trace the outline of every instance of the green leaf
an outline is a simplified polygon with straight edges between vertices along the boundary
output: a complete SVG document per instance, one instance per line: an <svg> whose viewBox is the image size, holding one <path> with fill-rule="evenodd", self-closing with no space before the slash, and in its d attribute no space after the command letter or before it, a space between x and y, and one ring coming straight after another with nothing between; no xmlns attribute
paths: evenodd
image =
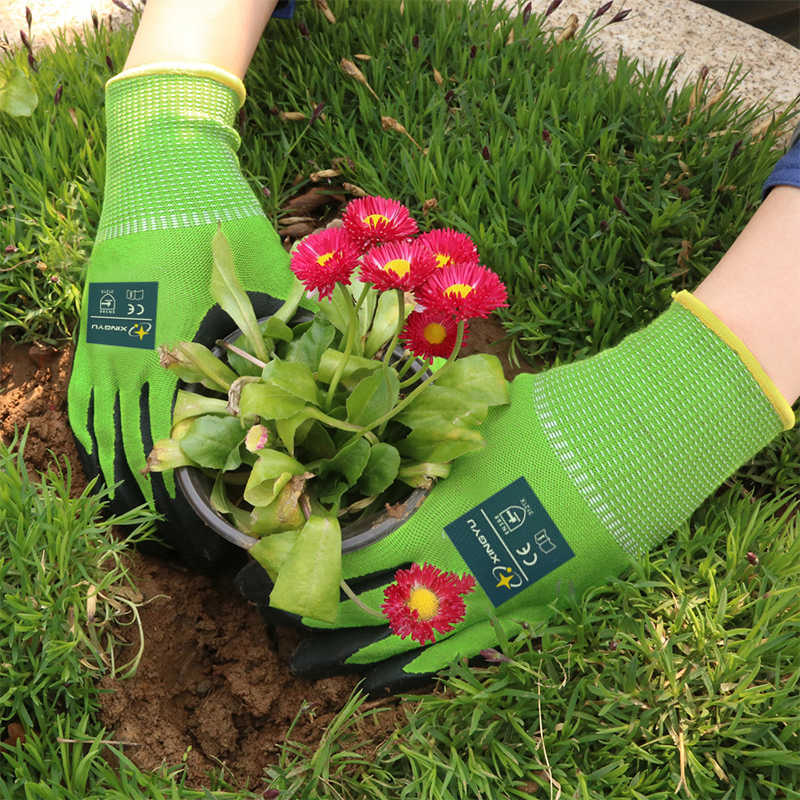
<svg viewBox="0 0 800 800"><path fill-rule="evenodd" d="M443 463L424 462L420 463L412 463L403 465L398 472L398 479L411 486L417 488L427 488L431 486L434 480L441 478L445 478L449 475L451 467L449 463Z"/></svg>
<svg viewBox="0 0 800 800"><path fill-rule="evenodd" d="M309 617L331 623L335 622L338 614L341 574L341 531L336 518L312 516L301 530L294 545L282 564L270 597L270 605L304 617Z"/></svg>
<svg viewBox="0 0 800 800"><path fill-rule="evenodd" d="M295 436L298 428L310 419L308 412L303 410L286 419L276 420L275 425L276 430L284 446L290 455L294 455L295 441Z"/></svg>
<svg viewBox="0 0 800 800"><path fill-rule="evenodd" d="M225 355L225 359L232 369L240 376L254 376L259 377L263 367L260 366L232 351L226 350ZM241 334L231 343L247 352L247 339ZM272 348L272 342L266 342L265 345L270 352Z"/></svg>
<svg viewBox="0 0 800 800"><path fill-rule="evenodd" d="M317 488L317 495L321 502L337 508L340 503L343 495L356 484L363 473L369 460L371 446L365 439L359 437L337 451L334 456L321 464L319 468L319 476Z"/></svg>
<svg viewBox="0 0 800 800"><path fill-rule="evenodd" d="M398 301L395 291L388 291L380 293L373 322L365 344L365 355L372 356L391 339L397 329L398 321ZM404 318L414 309L414 302L407 299L404 294Z"/></svg>
<svg viewBox="0 0 800 800"><path fill-rule="evenodd" d="M480 449L485 446L485 441L479 432L470 428L458 427L442 428L438 426L414 429L408 437L397 444L398 449L403 456L417 461L448 462L466 453Z"/></svg>
<svg viewBox="0 0 800 800"><path fill-rule="evenodd" d="M359 382L347 399L346 404L348 415L348 421L356 425L365 426L370 424L386 414L394 407L398 400L399 394L399 381L396 370L381 364L379 369Z"/></svg>
<svg viewBox="0 0 800 800"><path fill-rule="evenodd" d="M347 360L344 367L341 380L343 385L352 387L356 381L352 380L360 371L371 372L382 366L382 361L351 355ZM329 384L339 364L344 358L344 354L334 349L327 349L323 354L319 364L318 377L321 382Z"/></svg>
<svg viewBox="0 0 800 800"><path fill-rule="evenodd" d="M352 297L340 284L333 292L330 298L320 299L317 312L334 325L340 332L345 333L349 324L351 311L354 304Z"/></svg>
<svg viewBox="0 0 800 800"><path fill-rule="evenodd" d="M38 104L38 97L31 81L20 67L15 67L10 76L0 86L0 110L14 117L23 116L30 116Z"/></svg>
<svg viewBox="0 0 800 800"><path fill-rule="evenodd" d="M160 364L175 374L182 380L188 383L199 383L210 389L227 393L231 384L238 376L225 364L219 359L204 345L194 342L181 342L171 347L165 345L159 346L158 351Z"/></svg>
<svg viewBox="0 0 800 800"><path fill-rule="evenodd" d="M272 317L288 324L295 314L299 305L305 294L305 288L303 284L297 277L292 274L292 282L285 301L283 305L277 310Z"/></svg>
<svg viewBox="0 0 800 800"><path fill-rule="evenodd" d="M368 329L373 318L376 307L379 294L374 288L368 289L364 299L358 311L358 323L357 337L362 340L366 339ZM366 285L356 278L352 278L348 288L349 292L356 302L361 295L363 290Z"/></svg>
<svg viewBox="0 0 800 800"><path fill-rule="evenodd" d="M186 455L199 465L206 468L230 470L235 469L242 463L239 448L246 435L238 419L231 417L223 417L212 415L204 415L193 420L191 427L180 441L180 446Z"/></svg>
<svg viewBox="0 0 800 800"><path fill-rule="evenodd" d="M220 306L231 318L247 339L254 354L263 361L267 361L269 356L250 301L236 275L233 254L228 240L222 231L220 223L212 241L213 263L210 288L211 294Z"/></svg>
<svg viewBox="0 0 800 800"><path fill-rule="evenodd" d="M322 463L320 467L320 475L326 475L332 473L336 473L344 477L350 486L355 485L363 473L369 460L371 448L368 442L363 437L359 437L343 447L330 459Z"/></svg>
<svg viewBox="0 0 800 800"><path fill-rule="evenodd" d="M305 406L305 402L300 398L272 384L258 383L245 384L240 394L239 409L240 419L249 420L255 417L259 417L265 420L273 419L278 420L290 417L302 410Z"/></svg>
<svg viewBox="0 0 800 800"><path fill-rule="evenodd" d="M228 514L232 513L233 506L226 492L226 486L223 478L224 472L219 472L215 479L209 500L211 507L218 512L222 514Z"/></svg>
<svg viewBox="0 0 800 800"><path fill-rule="evenodd" d="M249 553L265 570L273 582L276 580L279 571L297 541L299 529L276 533L262 537L249 549Z"/></svg>
<svg viewBox="0 0 800 800"><path fill-rule="evenodd" d="M285 361L275 358L262 370L262 378L265 384L275 386L287 393L314 405L318 405L319 397L318 389L311 370L306 364L295 362Z"/></svg>
<svg viewBox="0 0 800 800"><path fill-rule="evenodd" d="M331 323L323 319L315 317L310 327L296 340L289 345L286 356L287 360L305 364L314 372L318 370L323 353L331 344L336 334L335 329Z"/></svg>
<svg viewBox="0 0 800 800"><path fill-rule="evenodd" d="M336 453L336 446L328 430L320 423L316 423L312 425L304 438L302 443L304 451L309 454L309 460L313 459L330 458Z"/></svg>
<svg viewBox="0 0 800 800"><path fill-rule="evenodd" d="M184 420L207 414L228 415L227 404L223 399L207 397L196 393L178 389L172 420L174 426Z"/></svg>
<svg viewBox="0 0 800 800"><path fill-rule="evenodd" d="M379 442L371 447L368 461L357 488L366 496L378 495L387 489L397 478L401 460L399 453L395 447L387 443Z"/></svg>
<svg viewBox="0 0 800 800"><path fill-rule="evenodd" d="M294 475L299 475L305 472L304 466L287 454L270 448L259 451L257 460L253 466L243 493L244 499L253 506L268 506Z"/></svg>
<svg viewBox="0 0 800 800"><path fill-rule="evenodd" d="M410 428L439 426L444 427L451 426L476 427L483 422L488 412L488 405L474 394L434 383L430 385L394 418Z"/></svg>
<svg viewBox="0 0 800 800"><path fill-rule="evenodd" d="M292 329L284 322L274 316L268 318L265 322L261 323L260 328L263 335L271 339L275 339L286 342L291 342L294 337Z"/></svg>
<svg viewBox="0 0 800 800"><path fill-rule="evenodd" d="M475 354L454 360L445 370L444 368L435 385L456 390L464 396L468 396L490 406L509 404L510 399L508 382L504 377L501 364L497 356L486 354Z"/></svg>
<svg viewBox="0 0 800 800"><path fill-rule="evenodd" d="M271 503L254 507L250 515L249 523L250 531L256 535L261 535L301 528L305 521L305 517L299 504L299 500L307 479L305 475L292 477L286 482L278 479L283 485L277 495Z"/></svg>

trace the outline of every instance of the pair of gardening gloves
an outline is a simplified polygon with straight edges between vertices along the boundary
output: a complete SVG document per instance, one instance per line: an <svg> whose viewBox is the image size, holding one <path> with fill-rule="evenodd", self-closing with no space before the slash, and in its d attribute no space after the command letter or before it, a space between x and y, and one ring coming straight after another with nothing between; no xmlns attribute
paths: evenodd
<svg viewBox="0 0 800 800"><path fill-rule="evenodd" d="M417 563L476 577L477 589L467 597L465 619L431 645L397 637L382 622L343 598L335 626L302 619L307 635L292 658L297 675L320 676L343 670L361 671L368 692L410 688L460 658L471 659L526 625L543 625L555 600L609 581L675 529L727 477L794 421L791 409L745 346L697 299L683 291L654 323L598 356L535 375L519 375L510 386L511 404L490 410L482 428L486 449L460 458L408 522L384 539L343 557L343 576L369 607L378 608L397 568ZM191 339L210 345L233 326L210 297L211 241L219 222L232 247L238 277L262 315L275 311L291 285L288 257L239 168L234 120L245 95L239 80L215 67L154 65L117 75L107 86L107 161L104 205L84 290L79 337L69 389L69 418L89 472L115 488L114 503L125 509L146 501L163 514L162 538L191 562L213 564L226 544L203 526L180 495L170 475L142 474L153 441L169 437L177 378L159 364L156 346Z"/></svg>

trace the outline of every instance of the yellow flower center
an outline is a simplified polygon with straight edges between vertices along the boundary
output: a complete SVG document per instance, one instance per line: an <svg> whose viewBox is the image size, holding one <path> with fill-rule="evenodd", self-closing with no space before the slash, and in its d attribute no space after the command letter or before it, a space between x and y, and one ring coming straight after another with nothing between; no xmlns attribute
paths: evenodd
<svg viewBox="0 0 800 800"><path fill-rule="evenodd" d="M334 255L333 251L320 255L317 259L317 263L321 266L324 266Z"/></svg>
<svg viewBox="0 0 800 800"><path fill-rule="evenodd" d="M474 287L466 284L454 284L445 289L445 294L449 296L455 295L463 299L469 295L473 291Z"/></svg>
<svg viewBox="0 0 800 800"><path fill-rule="evenodd" d="M439 610L439 600L435 593L423 586L417 586L411 590L407 604L407 608L418 611L419 620L428 621L434 618L437 614Z"/></svg>
<svg viewBox="0 0 800 800"><path fill-rule="evenodd" d="M447 332L444 326L437 322L431 322L424 327L423 332L424 337L430 344L439 344L445 340Z"/></svg>
<svg viewBox="0 0 800 800"><path fill-rule="evenodd" d="M453 261L451 257L447 254L443 253L436 253L436 264L437 268L443 268L449 265Z"/></svg>
<svg viewBox="0 0 800 800"><path fill-rule="evenodd" d="M411 267L410 262L404 259L395 259L388 262L383 266L383 270L387 272L391 270L400 277L404 277L409 271Z"/></svg>
<svg viewBox="0 0 800 800"><path fill-rule="evenodd" d="M389 223L390 222L389 218L382 214L378 213L374 213L364 217L362 221L371 227L375 227L381 222Z"/></svg>

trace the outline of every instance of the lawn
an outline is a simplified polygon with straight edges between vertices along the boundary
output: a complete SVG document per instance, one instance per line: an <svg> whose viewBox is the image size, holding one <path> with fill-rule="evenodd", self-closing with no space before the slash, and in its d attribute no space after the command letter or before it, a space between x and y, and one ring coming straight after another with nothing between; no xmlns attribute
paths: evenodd
<svg viewBox="0 0 800 800"><path fill-rule="evenodd" d="M137 625L136 594L122 556L133 540L147 536L147 513L137 513L131 540L120 542L100 515L103 496L73 491L66 468L32 479L24 465L23 433L0 449L0 586L0 798L231 797L362 798L799 798L800 612L796 584L800 555L796 517L800 472L797 432L789 431L747 465L638 568L580 598L554 598L555 623L501 644L497 662L480 668L454 663L438 692L406 700L405 723L382 742L364 742L363 719L376 711L355 694L313 747L287 742L255 795L235 787L220 770L201 791L187 786L180 764L166 764L160 773L142 772L99 722L98 677L120 669L113 633L117 624ZM622 58L612 78L592 50L591 30L612 20L616 7L563 41L545 31L545 1L510 16L486 3L331 1L338 22L331 24L309 3L301 4L294 23L270 24L247 77L248 100L239 119L242 166L279 231L299 212L289 201L317 185L329 194L313 216L330 219L356 189L396 198L416 212L423 228L451 226L472 235L485 262L505 278L511 299L500 319L511 340L511 357L551 365L599 352L663 311L673 290L693 287L714 265L753 213L794 108L774 117L735 98L736 72L719 88L704 82L677 90L671 64L648 73ZM20 46L0 61L0 79L22 68L37 93L38 106L29 118L0 114L0 331L4 348L17 341L67 347L77 321L83 274L99 216L104 170L103 84L123 63L133 32L88 24L83 39L37 52L34 71ZM357 64L370 88L342 72L343 57ZM322 180L313 174L330 168L340 174Z"/></svg>

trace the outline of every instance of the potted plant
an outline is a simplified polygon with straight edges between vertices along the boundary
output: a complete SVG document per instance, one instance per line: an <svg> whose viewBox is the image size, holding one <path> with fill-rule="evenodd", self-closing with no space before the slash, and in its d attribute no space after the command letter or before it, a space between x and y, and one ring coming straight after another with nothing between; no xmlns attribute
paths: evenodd
<svg viewBox="0 0 800 800"><path fill-rule="evenodd" d="M350 202L339 225L312 234L294 247L290 264L297 280L289 298L273 316L259 321L236 278L230 247L220 229L214 237L211 292L238 329L212 351L197 343L184 342L160 349L161 363L184 381L175 403L171 438L155 443L147 468L158 471L176 468L185 495L205 521L226 538L247 549L274 581L268 603L289 612L334 622L341 588L359 603L341 578L341 553L387 535L417 508L434 481L447 478L452 460L485 445L478 428L491 406L508 403L508 387L497 357L481 354L458 358L471 317L484 317L507 300L500 278L481 265L470 238L449 229L417 235L417 225L406 208L393 200L369 196ZM316 296L316 314L297 310L306 291ZM458 585L465 593L473 584L464 577Z"/></svg>

